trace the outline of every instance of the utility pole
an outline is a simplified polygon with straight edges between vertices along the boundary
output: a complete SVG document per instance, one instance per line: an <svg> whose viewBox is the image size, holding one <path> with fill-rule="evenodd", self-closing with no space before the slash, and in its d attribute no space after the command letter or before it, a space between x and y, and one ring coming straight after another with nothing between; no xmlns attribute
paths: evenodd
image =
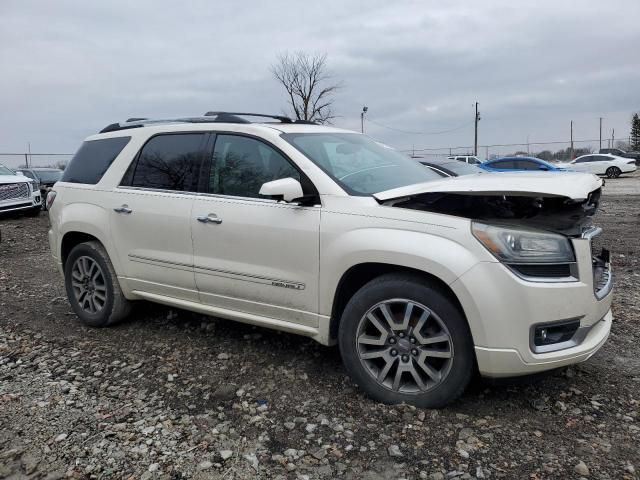
<svg viewBox="0 0 640 480"><path fill-rule="evenodd" d="M366 112L367 114L368 108L368 107L364 105L361 114L361 133L364 133L364 116Z"/></svg>
<svg viewBox="0 0 640 480"><path fill-rule="evenodd" d="M478 123L480 119L480 114L478 110L478 102L475 102L475 124L474 145L474 156L477 156L478 142Z"/></svg>
<svg viewBox="0 0 640 480"><path fill-rule="evenodd" d="M599 137L599 147L601 150L602 146L602 122L603 118L601 116L599 119L599 128L600 132Z"/></svg>
<svg viewBox="0 0 640 480"><path fill-rule="evenodd" d="M611 148L615 148L614 144L615 138L615 129L612 129L611 142Z"/></svg>
<svg viewBox="0 0 640 480"><path fill-rule="evenodd" d="M570 126L570 146L569 159L570 161L573 160L574 152L573 154L574 149L573 138L573 122L571 119Z"/></svg>

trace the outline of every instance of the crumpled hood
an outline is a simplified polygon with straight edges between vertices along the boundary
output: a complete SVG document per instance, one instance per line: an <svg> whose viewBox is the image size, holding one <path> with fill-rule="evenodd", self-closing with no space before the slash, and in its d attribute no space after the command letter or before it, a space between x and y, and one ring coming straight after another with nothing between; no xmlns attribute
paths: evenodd
<svg viewBox="0 0 640 480"><path fill-rule="evenodd" d="M497 172L490 174L477 174L448 178L405 186L377 193L372 196L378 200L384 202L389 200L409 197L426 193L446 193L470 195L489 195L559 197L563 197L575 200L583 200L588 198L589 194L602 186L602 180L594 175L586 173L570 172Z"/></svg>

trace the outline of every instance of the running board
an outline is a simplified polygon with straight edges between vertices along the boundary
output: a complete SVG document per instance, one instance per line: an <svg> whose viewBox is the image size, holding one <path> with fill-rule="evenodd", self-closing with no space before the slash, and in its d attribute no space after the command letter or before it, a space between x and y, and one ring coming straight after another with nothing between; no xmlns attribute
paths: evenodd
<svg viewBox="0 0 640 480"><path fill-rule="evenodd" d="M200 313L211 316L218 317L253 325L288 332L313 338L320 341L319 330L316 328L276 319L234 310L227 309L204 304L146 292L137 290L132 290L134 294L147 300L158 303Z"/></svg>

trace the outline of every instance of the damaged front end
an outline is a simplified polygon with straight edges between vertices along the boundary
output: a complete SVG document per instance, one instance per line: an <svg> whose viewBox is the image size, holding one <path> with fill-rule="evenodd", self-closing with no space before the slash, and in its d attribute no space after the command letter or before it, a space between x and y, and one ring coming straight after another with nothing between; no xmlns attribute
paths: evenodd
<svg viewBox="0 0 640 480"><path fill-rule="evenodd" d="M598 189L590 193L586 199L576 200L564 197L556 197L464 194L460 193L425 193L389 202L393 206L458 216L489 223L497 223L504 225L525 226L559 233L569 236L578 236L591 225L591 219L598 207L601 191Z"/></svg>
<svg viewBox="0 0 640 480"><path fill-rule="evenodd" d="M591 220L597 209L600 201L602 181L592 174L564 174L530 175L509 175L499 174L459 177L444 181L430 182L379 193L374 196L384 205L432 212L462 217L486 223L526 227L553 232L572 237L580 236L591 224Z"/></svg>

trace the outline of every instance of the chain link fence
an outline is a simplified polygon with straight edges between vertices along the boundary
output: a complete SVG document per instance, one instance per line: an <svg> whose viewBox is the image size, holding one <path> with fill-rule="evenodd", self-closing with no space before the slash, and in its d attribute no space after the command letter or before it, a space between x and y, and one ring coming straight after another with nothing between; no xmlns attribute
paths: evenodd
<svg viewBox="0 0 640 480"><path fill-rule="evenodd" d="M618 148L624 150L629 150L630 139L626 138L620 139L603 138L600 144L600 139L592 139L568 141L533 142L485 145L478 145L477 156L481 159L491 159L504 156L519 155L531 156L553 162L567 161L582 155L596 152L601 148ZM454 146L452 147L437 147L405 149L401 151L415 158L443 159L449 156L464 155L474 155L474 146Z"/></svg>
<svg viewBox="0 0 640 480"><path fill-rule="evenodd" d="M73 156L73 153L0 153L0 164L1 164L13 169L19 168L42 167L50 167L64 169Z"/></svg>

